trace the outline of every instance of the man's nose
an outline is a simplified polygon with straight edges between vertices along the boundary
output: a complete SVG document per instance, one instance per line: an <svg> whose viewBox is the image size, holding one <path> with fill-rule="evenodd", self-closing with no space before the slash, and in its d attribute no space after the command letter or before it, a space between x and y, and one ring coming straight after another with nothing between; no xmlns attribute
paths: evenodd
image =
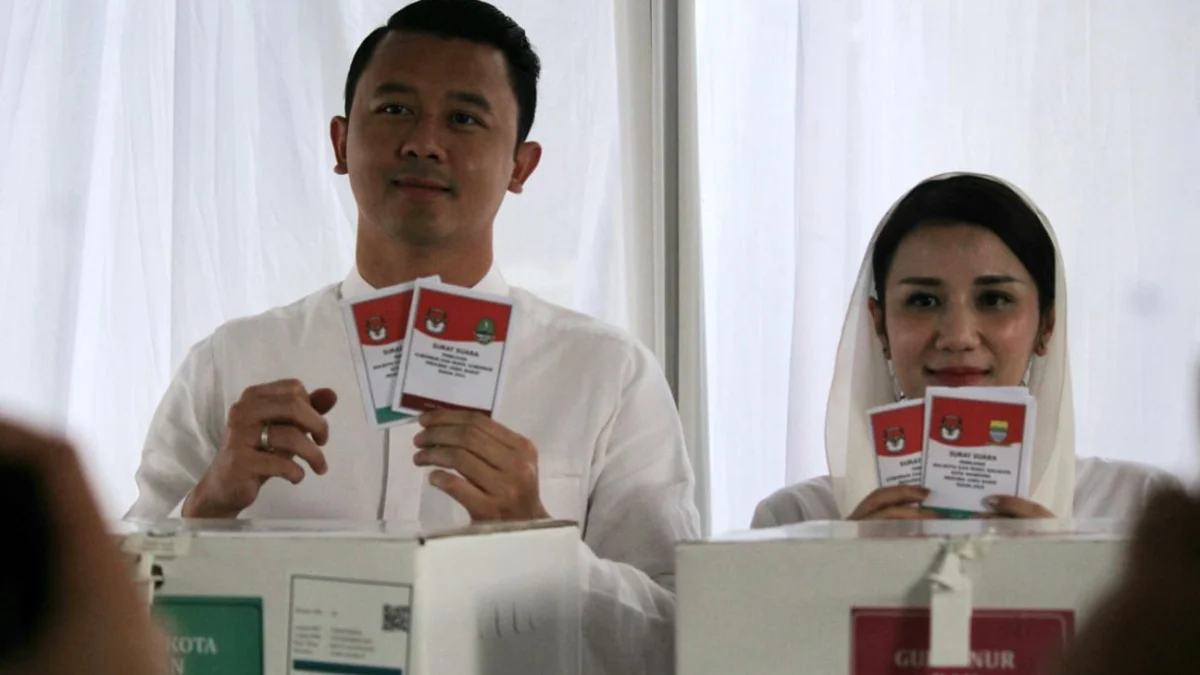
<svg viewBox="0 0 1200 675"><path fill-rule="evenodd" d="M443 130L433 115L421 114L410 127L400 146L400 152L404 157L441 162L445 160L445 149L442 137Z"/></svg>

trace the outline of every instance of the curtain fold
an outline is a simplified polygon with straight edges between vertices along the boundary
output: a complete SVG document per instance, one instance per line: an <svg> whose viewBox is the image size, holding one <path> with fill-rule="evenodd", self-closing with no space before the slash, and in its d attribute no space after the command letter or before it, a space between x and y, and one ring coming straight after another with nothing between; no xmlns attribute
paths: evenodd
<svg viewBox="0 0 1200 675"><path fill-rule="evenodd" d="M793 253L796 127L795 108L797 49L797 4L782 0L740 4L696 0L693 16L695 75L695 161L694 192L680 194L692 203L693 218L686 225L695 230L697 244L691 252L702 288L698 344L703 346L702 369L704 380L708 474L712 532L748 526L753 495L761 498L780 484L786 468L785 449L787 432L796 262ZM816 289L805 289L806 300L820 297Z"/></svg>
<svg viewBox="0 0 1200 675"><path fill-rule="evenodd" d="M697 0L678 0L677 79L678 106L676 120L677 176L675 200L677 217L676 260L678 315L676 325L677 349L678 405L696 477L696 503L701 515L702 532L707 536L713 533L713 493L706 332L706 295L704 260L704 241L700 215L701 196L699 131L698 124L700 117L697 17Z"/></svg>

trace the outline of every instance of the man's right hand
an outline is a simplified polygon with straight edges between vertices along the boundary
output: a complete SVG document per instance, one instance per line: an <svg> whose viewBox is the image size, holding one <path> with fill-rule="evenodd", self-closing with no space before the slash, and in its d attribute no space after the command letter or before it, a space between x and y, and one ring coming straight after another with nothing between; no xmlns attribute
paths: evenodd
<svg viewBox="0 0 1200 675"><path fill-rule="evenodd" d="M327 472L327 462L320 448L328 441L329 431L324 415L334 407L338 397L332 389L323 388L308 392L299 380L283 380L248 388L230 409L221 446L208 471L185 501L181 514L187 518L234 518L255 501L263 484L271 478L280 477L296 485L306 476L297 459L303 459L319 476ZM267 450L262 447L264 428L267 428Z"/></svg>
<svg viewBox="0 0 1200 675"><path fill-rule="evenodd" d="M929 490L919 486L890 486L876 489L861 501L848 520L903 520L936 519L940 516L932 510L920 508L919 503L929 496Z"/></svg>

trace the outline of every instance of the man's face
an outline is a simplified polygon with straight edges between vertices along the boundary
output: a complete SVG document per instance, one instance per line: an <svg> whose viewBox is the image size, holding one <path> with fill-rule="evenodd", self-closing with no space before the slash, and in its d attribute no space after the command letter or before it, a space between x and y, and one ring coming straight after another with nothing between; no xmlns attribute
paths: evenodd
<svg viewBox="0 0 1200 675"><path fill-rule="evenodd" d="M507 190L520 193L523 183L536 166L541 151L535 142L516 147L518 108L502 51L469 41L395 32L385 35L358 82L349 119L335 118L332 133L339 172L348 173L359 211L360 225L378 227L392 239L419 247L471 243L480 237L490 237L491 225Z"/></svg>

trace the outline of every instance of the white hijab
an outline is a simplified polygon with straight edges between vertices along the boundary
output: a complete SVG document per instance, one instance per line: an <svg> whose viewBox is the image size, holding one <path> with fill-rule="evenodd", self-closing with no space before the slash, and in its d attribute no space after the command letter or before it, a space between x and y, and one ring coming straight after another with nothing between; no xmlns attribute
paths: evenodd
<svg viewBox="0 0 1200 675"><path fill-rule="evenodd" d="M845 518L863 498L879 486L866 410L895 400L892 379L868 310L868 298L874 294L872 256L876 240L903 196L883 216L864 256L839 343L826 417L826 455L840 514ZM1010 187L1036 213L1055 246L1055 325L1044 357L1034 356L1028 386L1038 406L1031 473L1031 499L1052 511L1059 518L1071 518L1075 483L1074 464L1074 420L1067 347L1067 301L1063 262L1052 227L1038 207L1016 187L990 175L951 173L931 177L926 182L962 175L974 175Z"/></svg>

